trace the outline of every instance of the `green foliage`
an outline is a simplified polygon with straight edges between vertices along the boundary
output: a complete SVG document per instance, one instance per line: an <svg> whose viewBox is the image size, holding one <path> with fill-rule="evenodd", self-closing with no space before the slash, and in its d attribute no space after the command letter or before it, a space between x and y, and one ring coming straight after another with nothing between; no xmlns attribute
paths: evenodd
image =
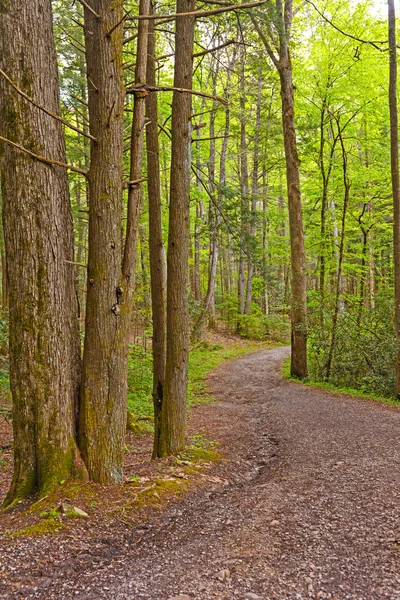
<svg viewBox="0 0 400 600"><path fill-rule="evenodd" d="M132 344L130 348L128 366L128 408L135 418L153 415L152 390L153 381L152 370L152 357L151 352L145 350L138 344Z"/></svg>
<svg viewBox="0 0 400 600"><path fill-rule="evenodd" d="M362 308L361 319L359 306L348 303L343 311L339 312L331 371L329 382L338 387L354 388L365 394L371 393L386 397L395 397L395 343L393 309L393 300L391 294L378 296L375 309ZM315 381L326 381L327 375L326 371L332 336L332 310L325 310L323 325L321 323L321 315L315 314L311 319L309 335L309 378Z"/></svg>

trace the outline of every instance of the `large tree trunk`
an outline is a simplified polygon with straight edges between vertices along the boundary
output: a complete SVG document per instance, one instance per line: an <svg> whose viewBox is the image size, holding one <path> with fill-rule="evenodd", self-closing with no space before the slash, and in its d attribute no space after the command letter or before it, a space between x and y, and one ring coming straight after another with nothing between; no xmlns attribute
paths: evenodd
<svg viewBox="0 0 400 600"><path fill-rule="evenodd" d="M84 8L90 132L98 141L91 143L91 162L89 174L89 235L88 284L82 384L81 389L80 444L91 479L98 482L121 482L123 474L123 453L126 427L127 367L127 326L129 322L130 308L126 300L130 279L123 280L121 273L122 174L123 124L122 49L122 24L110 32L117 23L122 23L123 13L123 0L91 0L90 6L101 18Z"/></svg>
<svg viewBox="0 0 400 600"><path fill-rule="evenodd" d="M73 261L73 229L67 175L64 168L40 163L22 152L5 144L2 148L2 164L3 216L10 303L10 373L13 401L14 457L14 476L5 504L36 490L43 493L63 480L77 475L76 467L80 466L75 437L76 433L75 411L77 407L80 370L80 351L77 303L74 285L74 266L67 261ZM1 67L20 88L53 113L60 114L57 61L53 38L51 0L21 0L2 4L0 27L0 53ZM2 78L0 84L0 120L1 134L33 152L65 163L65 147L61 123L26 101Z"/></svg>
<svg viewBox="0 0 400 600"><path fill-rule="evenodd" d="M399 180L398 131L397 90L397 74L396 21L394 0L388 0L388 24L390 56L390 79L389 96L390 118L391 163L391 169L392 189L394 213L394 269L395 291L395 317L396 339L396 393L398 398L400 398L400 193Z"/></svg>
<svg viewBox="0 0 400 600"><path fill-rule="evenodd" d="M152 346L153 360L153 391L154 413L154 434L153 455L154 459L159 455L161 415L161 408L163 399L166 353L166 260L163 240L161 198L159 149L158 136L158 117L157 98L156 94L149 94L146 99L146 114L149 121L146 130L147 163L148 175L149 231L150 269L151 283L153 334ZM156 84L155 56L156 52L156 38L154 28L154 21L149 22L147 61L147 82L150 86Z"/></svg>
<svg viewBox="0 0 400 600"><path fill-rule="evenodd" d="M160 456L174 454L185 446L185 435L189 340L188 289L189 210L191 159L191 125L192 103L190 94L176 91L173 94L172 111L172 131L169 230L167 263L168 267L167 288L167 354L164 393L161 410ZM194 28L194 16L187 16L176 19L174 87L188 89L192 88ZM177 0L177 13L193 12L194 8L194 0Z"/></svg>

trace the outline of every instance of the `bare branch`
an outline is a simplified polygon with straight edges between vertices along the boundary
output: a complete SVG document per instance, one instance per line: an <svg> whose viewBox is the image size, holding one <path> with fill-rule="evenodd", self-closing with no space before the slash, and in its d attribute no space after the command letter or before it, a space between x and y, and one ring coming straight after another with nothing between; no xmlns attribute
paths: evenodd
<svg viewBox="0 0 400 600"><path fill-rule="evenodd" d="M86 264L81 263L68 260L63 261L68 264L69 264L82 267L83 268L87 269L88 265Z"/></svg>
<svg viewBox="0 0 400 600"><path fill-rule="evenodd" d="M53 113L44 107L39 104L34 100L24 93L6 74L1 68L0 71L0 75L11 85L14 90L26 100L45 113L51 117L59 121L69 128L84 136L89 138L95 141L95 138L91 135L82 131L78 128L71 124L60 116Z"/></svg>
<svg viewBox="0 0 400 600"><path fill-rule="evenodd" d="M270 0L258 0L260 1L251 2L242 4L232 5L225 7L210 10L189 12L172 14L162 15L151 15L147 16L143 15L136 15L132 16L127 20L141 20L145 19L150 20L175 19L180 17L184 17L193 16L196 18L205 17L226 12L238 10L242 10L262 5Z"/></svg>
<svg viewBox="0 0 400 600"><path fill-rule="evenodd" d="M264 33L263 32L256 19L250 12L249 14L250 18L267 52L276 68L280 67L279 66L279 60L275 54Z"/></svg>
<svg viewBox="0 0 400 600"><path fill-rule="evenodd" d="M145 84L139 84L126 89L127 94L143 93L163 91L173 91L195 95L217 101L225 105L229 105L229 102L225 99L218 96L215 96L199 91L182 88L171 87L167 86L152 86Z"/></svg>
<svg viewBox="0 0 400 600"><path fill-rule="evenodd" d="M113 32L121 25L126 21L131 12L132 11L128 11L122 18L122 19L113 26L106 35L108 36L106 37L110 37Z"/></svg>
<svg viewBox="0 0 400 600"><path fill-rule="evenodd" d="M100 15L94 11L94 9L90 7L88 3L84 0L78 0L83 6L97 18L100 19Z"/></svg>
<svg viewBox="0 0 400 600"><path fill-rule="evenodd" d="M126 189L132 187L141 183L147 181L148 178L147 177L143 177L132 181L125 182L123 185L123 189Z"/></svg>
<svg viewBox="0 0 400 600"><path fill-rule="evenodd" d="M346 32L341 29L337 26L324 15L311 0L304 0L313 7L318 14L322 18L330 25L336 30L343 35L349 38L359 42L363 44L368 44L372 46L378 50L378 51L383 52L388 49L383 49L378 46L388 44L388 40L382 41L376 41L364 40Z"/></svg>
<svg viewBox="0 0 400 600"><path fill-rule="evenodd" d="M36 154L27 149L20 145L0 135L0 141L1 141L10 145L29 155L33 158L39 161L49 165L59 166L78 173L86 177L89 175L87 171L73 165L71 165L55 160L46 158Z"/></svg>

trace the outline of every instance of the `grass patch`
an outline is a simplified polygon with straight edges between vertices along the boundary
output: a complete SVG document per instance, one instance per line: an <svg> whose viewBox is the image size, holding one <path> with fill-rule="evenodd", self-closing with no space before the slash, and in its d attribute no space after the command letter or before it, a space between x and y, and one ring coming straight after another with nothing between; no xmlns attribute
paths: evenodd
<svg viewBox="0 0 400 600"><path fill-rule="evenodd" d="M325 390L333 393L346 395L364 399L370 399L385 404L399 407L400 403L395 399L381 396L367 391L341 386L342 387L336 386L332 383L321 381L314 381L307 378L303 380L299 380L299 379L290 375L290 356L283 363L281 372L284 379L311 387Z"/></svg>

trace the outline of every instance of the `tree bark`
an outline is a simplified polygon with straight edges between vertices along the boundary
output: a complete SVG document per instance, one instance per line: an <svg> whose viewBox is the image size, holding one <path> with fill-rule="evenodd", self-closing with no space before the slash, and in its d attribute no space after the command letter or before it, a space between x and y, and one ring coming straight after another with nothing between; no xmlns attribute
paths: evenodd
<svg viewBox="0 0 400 600"><path fill-rule="evenodd" d="M191 138L192 130L190 118L192 113L192 101L191 94L174 91L173 95L172 110L172 136L169 225L167 264L167 352L165 382L161 413L160 455L164 456L178 453L185 445L185 435L189 340L188 289L189 209L191 161ZM174 88L192 89L193 66L194 16L180 17L176 22ZM177 13L193 12L194 0L177 0Z"/></svg>
<svg viewBox="0 0 400 600"><path fill-rule="evenodd" d="M287 187L289 211L290 243L291 251L291 343L292 347L291 360L291 374L296 377L303 378L307 377L307 315L304 237L303 230L299 164L294 116L294 93L292 77L292 68L289 47L287 39L288 29L286 29L286 33L280 37L280 56L278 69L281 85L282 113L286 166ZM290 20L292 12L292 2L287 2L290 6Z"/></svg>
<svg viewBox="0 0 400 600"><path fill-rule="evenodd" d="M342 307L343 299L341 299L342 285L342 271L344 255L345 233L347 212L350 196L350 190L351 184L348 175L348 161L339 118L336 118L336 122L338 131L338 137L340 142L342 154L343 181L344 185L344 197L342 217L342 222L338 260L337 275L337 280L334 312L332 322L332 330L331 339L326 369L326 381L330 378L337 335L337 329L338 317Z"/></svg>
<svg viewBox="0 0 400 600"><path fill-rule="evenodd" d="M278 71L280 79L282 106L282 117L285 153L290 235L291 259L291 374L296 377L303 378L307 377L307 314L305 257L300 186L300 175L294 114L294 92L292 76L292 68L289 45L293 13L293 0L286 0L284 4L281 0L275 0L276 8L274 22L279 38L279 56L276 55L256 19L252 16L252 21L271 59Z"/></svg>
<svg viewBox="0 0 400 600"><path fill-rule="evenodd" d="M259 147L260 137L261 115L262 87L262 69L260 65L258 75L258 87L256 111L255 134L253 156L252 185L251 213L250 218L250 238L253 242L249 255L246 294L246 303L245 310L246 314L250 314L252 301L252 289L254 269L254 262L252 254L254 250L256 217L258 184L259 158Z"/></svg>
<svg viewBox="0 0 400 600"><path fill-rule="evenodd" d="M389 92L390 126L391 170L392 191L394 212L393 231L395 298L395 318L396 340L396 393L398 398L400 398L400 188L399 184L398 127L397 93L397 59L396 36L396 21L394 0L388 0L388 22L390 69Z"/></svg>
<svg viewBox="0 0 400 600"><path fill-rule="evenodd" d="M146 128L146 138L148 181L149 224L149 240L153 333L152 347L153 359L153 391L154 413L154 430L153 459L160 455L160 443L161 409L164 391L166 352L166 281L167 277L165 249L163 239L160 176L159 144L158 139L158 111L156 94L149 94L146 99L146 115L149 121ZM147 66L147 82L151 85L156 85L156 70L155 66L156 46L156 35L154 29L154 21L150 21L148 35Z"/></svg>
<svg viewBox="0 0 400 600"><path fill-rule="evenodd" d="M73 228L67 174L64 168L41 163L9 145L4 145L1 154L4 229L10 304L10 375L13 400L14 456L14 474L10 490L5 501L6 505L34 491L43 494L61 481L84 474L76 443L76 424L75 417L78 401L80 366L80 349L77 300L74 285L74 266L66 261L73 261ZM0 47L1 67L17 86L54 114L60 115L57 61L54 43L51 0L23 0L3 4L0 23ZM61 123L26 101L2 78L0 84L0 126L2 135L34 152L64 163L66 159L64 138Z"/></svg>
<svg viewBox="0 0 400 600"><path fill-rule="evenodd" d="M121 483L123 475L123 453L126 427L127 405L127 323L129 323L130 309L127 299L129 294L130 278L123 280L121 271L122 173L123 131L122 36L123 0L91 0L91 6L99 18L85 7L84 11L90 133L96 138L96 142L91 141L91 161L89 173L89 232L88 283L82 384L81 388L80 445L91 479L103 483L114 482ZM118 22L122 22L112 33L108 33Z"/></svg>
<svg viewBox="0 0 400 600"><path fill-rule="evenodd" d="M244 60L244 48L241 47L240 61L241 65L240 84L240 109L241 113L240 126L240 196L241 200L240 205L240 241L239 258L238 281L238 310L237 333L243 332L242 318L245 312L245 253L247 226L248 200L248 169L247 150L246 127L246 108Z"/></svg>

